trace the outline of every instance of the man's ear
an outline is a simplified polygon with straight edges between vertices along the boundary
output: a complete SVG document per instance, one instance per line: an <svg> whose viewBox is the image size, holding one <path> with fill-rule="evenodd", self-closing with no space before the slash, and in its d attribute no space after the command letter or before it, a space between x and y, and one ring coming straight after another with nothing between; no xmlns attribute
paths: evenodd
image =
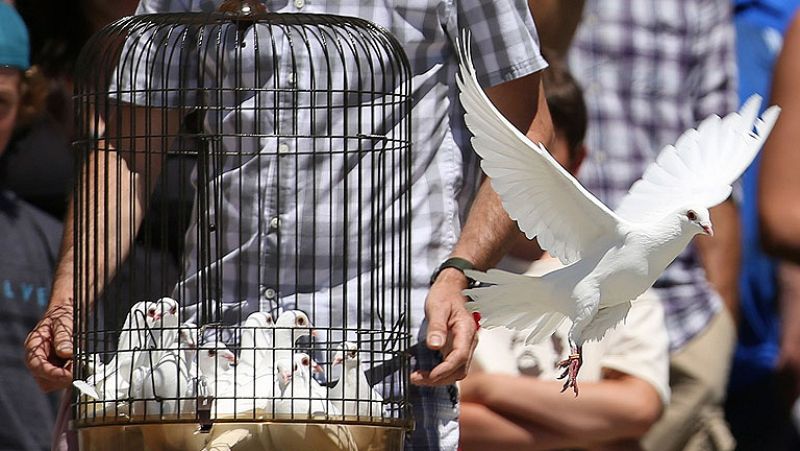
<svg viewBox="0 0 800 451"><path fill-rule="evenodd" d="M587 149L585 143L580 143L574 152L570 164L569 171L572 175L577 176L580 168L587 154Z"/></svg>

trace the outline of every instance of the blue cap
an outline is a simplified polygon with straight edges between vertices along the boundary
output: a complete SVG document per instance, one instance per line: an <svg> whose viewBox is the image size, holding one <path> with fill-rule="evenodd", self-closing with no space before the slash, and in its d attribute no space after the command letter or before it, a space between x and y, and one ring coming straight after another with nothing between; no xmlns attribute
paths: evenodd
<svg viewBox="0 0 800 451"><path fill-rule="evenodd" d="M0 1L0 67L5 66L13 67L22 70L27 70L30 66L30 48L28 33L25 25L21 17L13 7L1 0Z"/></svg>

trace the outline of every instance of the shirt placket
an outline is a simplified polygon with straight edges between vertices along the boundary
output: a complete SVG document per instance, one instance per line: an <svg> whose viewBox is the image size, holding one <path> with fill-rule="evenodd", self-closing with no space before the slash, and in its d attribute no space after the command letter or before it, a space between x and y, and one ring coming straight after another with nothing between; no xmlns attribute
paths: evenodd
<svg viewBox="0 0 800 451"><path fill-rule="evenodd" d="M292 245L287 242L286 235L290 236L295 221L292 213L296 208L295 188L297 177L297 156L296 141L293 137L297 134L298 111L294 108L298 68L290 56L292 48L285 34L281 39L280 59L277 63L278 70L272 85L279 91L275 98L278 103L276 122L276 138L261 150L265 157L272 160L270 174L266 177L267 183L262 189L263 206L260 230L262 245L259 261L259 278L261 282L261 310L268 310L275 307L279 297L286 295L291 286L295 266Z"/></svg>

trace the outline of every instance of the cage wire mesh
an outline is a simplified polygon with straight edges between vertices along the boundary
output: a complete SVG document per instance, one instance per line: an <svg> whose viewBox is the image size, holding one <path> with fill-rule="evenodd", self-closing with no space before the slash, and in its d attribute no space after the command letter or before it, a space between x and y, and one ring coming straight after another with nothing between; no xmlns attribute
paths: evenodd
<svg viewBox="0 0 800 451"><path fill-rule="evenodd" d="M383 29L362 19L319 15L239 12L147 15L122 19L94 35L80 57L76 79L78 179L74 193L75 346L75 426L176 422L197 423L207 430L214 423L256 421L408 426L410 238L410 78L408 62L397 42Z"/></svg>

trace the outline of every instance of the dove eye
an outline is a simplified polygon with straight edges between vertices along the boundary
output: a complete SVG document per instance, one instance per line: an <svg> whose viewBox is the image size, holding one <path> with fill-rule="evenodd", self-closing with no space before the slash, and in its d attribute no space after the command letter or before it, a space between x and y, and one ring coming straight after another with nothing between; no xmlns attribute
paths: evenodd
<svg viewBox="0 0 800 451"><path fill-rule="evenodd" d="M356 351L354 350L352 350L348 352L348 356L351 358L355 358L356 356Z"/></svg>
<svg viewBox="0 0 800 451"><path fill-rule="evenodd" d="M697 220L697 215L695 211L691 210L690 209L687 213L687 217L690 221L694 221Z"/></svg>
<svg viewBox="0 0 800 451"><path fill-rule="evenodd" d="M154 308L152 308L148 310L149 317L150 316L155 316L156 312L156 309Z"/></svg>
<svg viewBox="0 0 800 451"><path fill-rule="evenodd" d="M309 359L304 357L301 362L303 366L308 366L309 364Z"/></svg>
<svg viewBox="0 0 800 451"><path fill-rule="evenodd" d="M212 357L213 357L217 354L216 350L208 350L208 355Z"/></svg>
<svg viewBox="0 0 800 451"><path fill-rule="evenodd" d="M305 318L301 317L299 317L298 319L297 317L296 323L297 325L301 325L301 326L305 324Z"/></svg>

